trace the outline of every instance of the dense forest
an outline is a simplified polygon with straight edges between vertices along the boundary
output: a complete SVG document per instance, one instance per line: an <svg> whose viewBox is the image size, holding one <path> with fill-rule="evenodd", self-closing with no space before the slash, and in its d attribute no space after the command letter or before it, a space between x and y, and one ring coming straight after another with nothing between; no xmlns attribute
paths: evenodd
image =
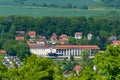
<svg viewBox="0 0 120 80"><path fill-rule="evenodd" d="M86 9L91 6L97 7L98 6L102 6L111 7L120 8L120 5L119 0L1 0L0 3L0 5L5 6L32 6L43 7L47 7L62 8L75 8Z"/></svg>
<svg viewBox="0 0 120 80"><path fill-rule="evenodd" d="M104 6L111 7L120 8L120 4L119 0L100 0L106 5Z"/></svg>
<svg viewBox="0 0 120 80"><path fill-rule="evenodd" d="M110 43L109 37L112 36L116 36L118 40L119 38L120 40L120 19L118 17L120 16L115 16L117 15L110 17L100 16L102 17L92 17L88 18L82 17L41 17L35 18L27 16L9 16L5 17L1 16L0 19L0 35L1 37L0 48L3 48L3 45L7 38L8 39L15 39L15 32L19 30L25 31L26 33L31 30L35 30L37 33L37 35L45 36L48 40L54 31L59 37L62 34L66 34L73 37L75 32L82 32L83 34L83 40L82 40L79 42L78 43L82 45L83 44L91 44L89 45L95 44L99 46L100 46L100 48L104 50L106 46L106 45ZM88 33L92 33L93 37L91 41L86 40L86 37ZM73 44L75 43L70 43Z"/></svg>

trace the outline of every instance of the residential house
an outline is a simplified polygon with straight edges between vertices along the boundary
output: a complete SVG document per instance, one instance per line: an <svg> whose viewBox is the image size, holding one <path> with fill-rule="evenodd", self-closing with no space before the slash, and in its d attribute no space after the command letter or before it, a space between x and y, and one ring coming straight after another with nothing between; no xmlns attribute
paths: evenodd
<svg viewBox="0 0 120 80"><path fill-rule="evenodd" d="M37 40L37 44L39 44L45 46L47 43L46 38L42 36L40 36Z"/></svg>
<svg viewBox="0 0 120 80"><path fill-rule="evenodd" d="M75 32L74 36L76 40L77 39L82 39L82 32Z"/></svg>
<svg viewBox="0 0 120 80"><path fill-rule="evenodd" d="M115 36L110 36L109 39L111 41L117 40L117 37Z"/></svg>
<svg viewBox="0 0 120 80"><path fill-rule="evenodd" d="M6 55L7 53L7 51L5 50L0 50L0 55Z"/></svg>
<svg viewBox="0 0 120 80"><path fill-rule="evenodd" d="M92 39L92 34L90 33L87 34L87 39L90 40Z"/></svg>
<svg viewBox="0 0 120 80"><path fill-rule="evenodd" d="M77 65L74 67L74 69L76 72L77 76L79 76L79 71L81 70L81 66Z"/></svg>
<svg viewBox="0 0 120 80"><path fill-rule="evenodd" d="M15 40L20 41L24 41L25 40L24 36L17 36L16 35Z"/></svg>
<svg viewBox="0 0 120 80"><path fill-rule="evenodd" d="M112 41L112 44L115 46L120 45L120 40L116 40Z"/></svg>
<svg viewBox="0 0 120 80"><path fill-rule="evenodd" d="M32 38L36 37L36 31L29 31L28 34L28 36Z"/></svg>
<svg viewBox="0 0 120 80"><path fill-rule="evenodd" d="M65 35L61 35L59 40L60 44L66 44L68 40L68 36L64 34Z"/></svg>
<svg viewBox="0 0 120 80"><path fill-rule="evenodd" d="M57 36L54 32L51 37L51 43L53 44L57 44L55 43L59 40L57 40Z"/></svg>
<svg viewBox="0 0 120 80"><path fill-rule="evenodd" d="M25 31L16 31L16 34L19 35L25 35Z"/></svg>

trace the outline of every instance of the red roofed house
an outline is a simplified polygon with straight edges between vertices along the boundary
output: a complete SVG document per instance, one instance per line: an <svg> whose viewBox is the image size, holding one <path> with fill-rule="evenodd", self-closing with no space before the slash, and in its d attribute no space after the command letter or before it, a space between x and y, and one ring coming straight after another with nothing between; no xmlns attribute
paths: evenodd
<svg viewBox="0 0 120 80"><path fill-rule="evenodd" d="M54 32L51 37L51 41L53 45L54 44L57 42L57 36Z"/></svg>
<svg viewBox="0 0 120 80"><path fill-rule="evenodd" d="M77 65L74 67L74 71L75 70L77 75L79 76L79 71L81 70L81 66Z"/></svg>
<svg viewBox="0 0 120 80"><path fill-rule="evenodd" d="M29 31L28 34L28 36L32 37L36 37L36 31Z"/></svg>
<svg viewBox="0 0 120 80"><path fill-rule="evenodd" d="M6 50L0 50L0 55L4 55L8 53L7 52Z"/></svg>
<svg viewBox="0 0 120 80"><path fill-rule="evenodd" d="M60 44L66 44L68 40L68 36L66 35L61 35L59 40L60 42Z"/></svg>
<svg viewBox="0 0 120 80"><path fill-rule="evenodd" d="M101 49L96 45L56 45L55 48L56 48L56 52L57 54L61 54L65 57L71 58L70 57L72 54L74 57L75 58L80 58L82 51L87 51L89 53L89 57L92 58L94 58L96 52L97 52Z"/></svg>
<svg viewBox="0 0 120 80"><path fill-rule="evenodd" d="M116 46L116 45L120 45L120 40L115 40L111 42L113 43L112 44Z"/></svg>
<svg viewBox="0 0 120 80"><path fill-rule="evenodd" d="M24 36L16 36L15 40L24 41L25 40Z"/></svg>
<svg viewBox="0 0 120 80"><path fill-rule="evenodd" d="M75 36L74 34L75 39L82 39L82 32L75 32Z"/></svg>

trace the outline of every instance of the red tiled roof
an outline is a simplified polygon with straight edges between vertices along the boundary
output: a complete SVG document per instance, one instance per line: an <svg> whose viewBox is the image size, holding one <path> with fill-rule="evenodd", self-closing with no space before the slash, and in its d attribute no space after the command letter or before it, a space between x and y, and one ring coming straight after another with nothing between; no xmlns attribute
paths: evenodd
<svg viewBox="0 0 120 80"><path fill-rule="evenodd" d="M64 34L59 37L67 36L68 35Z"/></svg>
<svg viewBox="0 0 120 80"><path fill-rule="evenodd" d="M62 39L67 40L68 38L68 36L66 35L61 35L60 37L60 41L61 39L64 40Z"/></svg>
<svg viewBox="0 0 120 80"><path fill-rule="evenodd" d="M58 41L61 43L59 44L63 44L67 43L67 40L62 39Z"/></svg>
<svg viewBox="0 0 120 80"><path fill-rule="evenodd" d="M81 66L77 65L73 68L76 70L80 70L81 68Z"/></svg>
<svg viewBox="0 0 120 80"><path fill-rule="evenodd" d="M60 49L101 49L96 45L56 45L55 48Z"/></svg>
<svg viewBox="0 0 120 80"><path fill-rule="evenodd" d="M28 36L36 36L36 32L34 31L29 31L28 34Z"/></svg>
<svg viewBox="0 0 120 80"><path fill-rule="evenodd" d="M0 50L0 54L6 54L7 53L6 50Z"/></svg>
<svg viewBox="0 0 120 80"><path fill-rule="evenodd" d="M120 45L120 40L116 40L112 42L114 46L115 45Z"/></svg>
<svg viewBox="0 0 120 80"><path fill-rule="evenodd" d="M51 37L51 40L57 40L57 36L54 32Z"/></svg>
<svg viewBox="0 0 120 80"><path fill-rule="evenodd" d="M15 40L19 40L24 41L25 40L24 36L16 36Z"/></svg>

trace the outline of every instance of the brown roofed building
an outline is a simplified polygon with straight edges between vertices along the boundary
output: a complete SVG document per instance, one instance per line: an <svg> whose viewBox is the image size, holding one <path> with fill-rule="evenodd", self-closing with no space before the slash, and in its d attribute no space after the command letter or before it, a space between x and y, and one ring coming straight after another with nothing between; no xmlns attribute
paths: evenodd
<svg viewBox="0 0 120 80"><path fill-rule="evenodd" d="M74 71L75 70L77 75L79 76L79 71L81 70L81 66L77 65L74 67Z"/></svg>
<svg viewBox="0 0 120 80"><path fill-rule="evenodd" d="M36 31L29 31L28 34L29 37L36 37Z"/></svg>
<svg viewBox="0 0 120 80"><path fill-rule="evenodd" d="M111 42L113 43L112 44L116 46L116 45L120 45L120 40L115 40Z"/></svg>
<svg viewBox="0 0 120 80"><path fill-rule="evenodd" d="M68 40L68 36L66 35L61 35L59 40L60 42L60 44L66 44Z"/></svg>
<svg viewBox="0 0 120 80"><path fill-rule="evenodd" d="M61 49L101 49L96 45L56 45L56 48Z"/></svg>
<svg viewBox="0 0 120 80"><path fill-rule="evenodd" d="M51 37L51 40L57 40L57 36L54 32Z"/></svg>
<svg viewBox="0 0 120 80"><path fill-rule="evenodd" d="M15 40L20 41L24 41L25 40L24 36L17 36L16 35Z"/></svg>
<svg viewBox="0 0 120 80"><path fill-rule="evenodd" d="M3 55L7 54L7 51L5 50L0 50L0 54Z"/></svg>
<svg viewBox="0 0 120 80"><path fill-rule="evenodd" d="M55 43L59 40L57 40L57 36L54 32L51 37L51 43L53 44L57 44Z"/></svg>

